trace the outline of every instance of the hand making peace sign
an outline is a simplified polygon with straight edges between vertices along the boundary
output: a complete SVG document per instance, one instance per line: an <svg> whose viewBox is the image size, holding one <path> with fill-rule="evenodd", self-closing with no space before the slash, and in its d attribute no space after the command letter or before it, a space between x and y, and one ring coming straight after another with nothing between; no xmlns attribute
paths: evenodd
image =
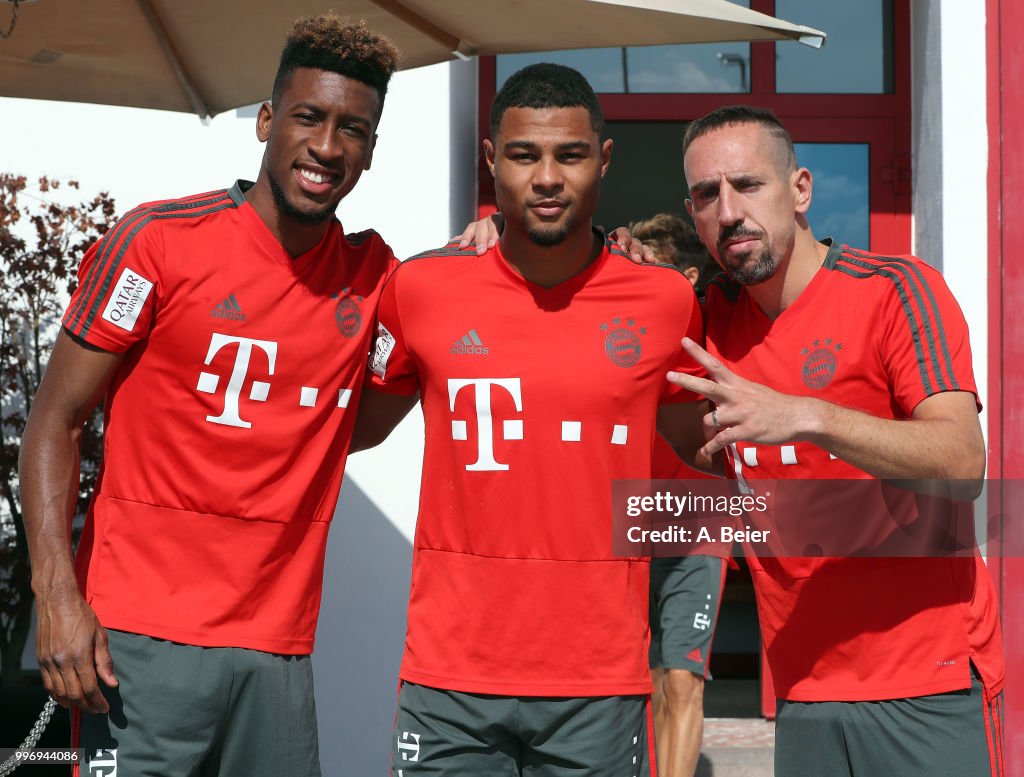
<svg viewBox="0 0 1024 777"><path fill-rule="evenodd" d="M781 444L805 439L813 432L815 419L814 405L818 400L784 394L757 383L742 378L689 338L684 338L682 344L687 353L707 371L708 379L670 371L667 376L671 382L706 397L716 408L703 417L705 437L708 441L701 451L704 456L710 456L738 441L768 444Z"/></svg>

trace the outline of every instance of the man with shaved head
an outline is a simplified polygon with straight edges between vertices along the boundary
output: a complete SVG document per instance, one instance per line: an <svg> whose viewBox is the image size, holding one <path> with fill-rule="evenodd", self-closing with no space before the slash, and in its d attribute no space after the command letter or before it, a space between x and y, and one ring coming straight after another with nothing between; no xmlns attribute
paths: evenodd
<svg viewBox="0 0 1024 777"><path fill-rule="evenodd" d="M725 273L710 283L705 310L707 351L688 341L686 350L707 369L708 379L679 374L673 381L710 399L715 409L705 417L706 455L725 450L730 475L752 490L779 479L943 479L972 499L984 475L985 457L966 323L941 274L914 256L880 256L813 235L807 216L812 200L812 173L798 165L789 134L772 112L732 105L692 122L684 138L684 166L689 195L687 206L702 240ZM779 700L775 773L778 777L1001 774L1000 708L1004 669L993 581L979 556L896 558L841 557L761 558L748 546L766 653Z"/></svg>

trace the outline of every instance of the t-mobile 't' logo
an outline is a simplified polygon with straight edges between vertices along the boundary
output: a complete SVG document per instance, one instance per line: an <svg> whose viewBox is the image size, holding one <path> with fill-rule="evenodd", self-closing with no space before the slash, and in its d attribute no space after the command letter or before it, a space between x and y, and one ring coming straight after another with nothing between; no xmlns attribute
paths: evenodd
<svg viewBox="0 0 1024 777"><path fill-rule="evenodd" d="M87 765L89 777L117 777L117 749L105 749L103 750L97 750L86 756L85 760Z"/></svg>
<svg viewBox="0 0 1024 777"><path fill-rule="evenodd" d="M403 761L409 761L414 762L418 761L420 750L420 742L421 734L403 731L401 737L397 742L397 748Z"/></svg>
<svg viewBox="0 0 1024 777"><path fill-rule="evenodd" d="M517 411L522 412L521 382L517 377L508 379L448 379L448 388L450 408L454 413L456 398L460 390L467 386L473 386L475 393L475 406L477 421L478 458L476 462L465 467L468 471L493 471L508 470L509 466L495 461L493 443L494 431L491 413L491 386L501 387L512 396ZM502 439L509 440L521 440L523 436L523 420L507 420L503 422ZM466 422L462 420L452 420L452 434L454 440L464 440L468 439Z"/></svg>
<svg viewBox="0 0 1024 777"><path fill-rule="evenodd" d="M239 416L239 397L247 378L250 362L254 348L258 348L266 354L268 365L266 376L273 376L275 367L277 351L277 342L223 335L218 333L213 333L209 350L204 363L210 365L214 357L226 345L237 344L238 348L233 368L225 392L225 402L223 412L218 416L207 416L206 420L213 423L243 428L251 428L252 424ZM212 394L216 393L221 376L204 371L200 373L197 390L201 392ZM249 395L252 401L265 401L269 393L270 384L264 381L253 380Z"/></svg>

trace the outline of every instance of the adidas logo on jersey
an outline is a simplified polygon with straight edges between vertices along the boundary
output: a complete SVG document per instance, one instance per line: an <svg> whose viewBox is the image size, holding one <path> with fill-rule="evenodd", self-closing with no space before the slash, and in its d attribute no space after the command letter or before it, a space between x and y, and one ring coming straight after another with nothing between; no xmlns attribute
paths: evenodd
<svg viewBox="0 0 1024 777"><path fill-rule="evenodd" d="M214 318L229 319L244 322L246 318L245 314L242 312L239 303L233 293L221 303L211 310L210 315Z"/></svg>
<svg viewBox="0 0 1024 777"><path fill-rule="evenodd" d="M470 354L485 355L489 353L489 349L484 345L475 329L472 329L450 348L450 353L455 354Z"/></svg>

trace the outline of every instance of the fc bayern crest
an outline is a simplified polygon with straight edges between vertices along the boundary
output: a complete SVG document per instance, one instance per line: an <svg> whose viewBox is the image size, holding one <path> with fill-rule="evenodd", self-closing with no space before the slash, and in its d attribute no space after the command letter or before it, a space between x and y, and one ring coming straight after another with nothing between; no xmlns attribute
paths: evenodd
<svg viewBox="0 0 1024 777"><path fill-rule="evenodd" d="M353 296L349 295L350 289L346 288L341 293L335 310L336 322L339 331L344 337L349 338L355 337L360 331L362 327L362 317L359 302L363 301L363 297L358 295Z"/></svg>
<svg viewBox="0 0 1024 777"><path fill-rule="evenodd" d="M802 353L805 357L802 369L802 375L805 385L812 389L823 389L831 383L835 375L838 363L837 356L842 347L839 343L833 344L832 338L828 338L823 341L815 340L812 347L802 349Z"/></svg>
<svg viewBox="0 0 1024 777"><path fill-rule="evenodd" d="M621 367L626 368L634 366L639 362L642 355L642 343L639 336L647 333L645 328L634 329L635 322L631 319L627 320L624 327L620 318L614 318L610 327L607 323L601 325L601 329L607 332L604 342L605 353L612 362Z"/></svg>

